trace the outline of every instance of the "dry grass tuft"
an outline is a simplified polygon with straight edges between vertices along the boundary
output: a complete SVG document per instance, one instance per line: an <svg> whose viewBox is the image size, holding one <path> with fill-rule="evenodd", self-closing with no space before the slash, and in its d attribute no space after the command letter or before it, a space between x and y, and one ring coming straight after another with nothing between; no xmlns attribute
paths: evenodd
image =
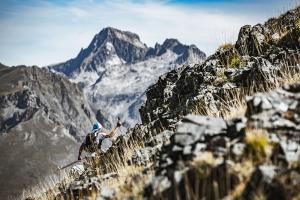
<svg viewBox="0 0 300 200"><path fill-rule="evenodd" d="M119 189L120 187L120 192L118 196L118 199L134 198L135 199L142 199L142 198L144 187L146 183L154 174L154 170L149 170L146 175L142 172L145 170L144 167L140 167L132 166L130 171L129 169L129 175L127 169L125 169L125 173L121 175L123 176L122 177L116 184Z"/></svg>
<svg viewBox="0 0 300 200"><path fill-rule="evenodd" d="M220 111L217 113L213 113L209 111L205 110L205 106L203 102L199 102L201 103L198 109L195 109L193 113L196 114L205 114L211 116L222 117L225 119L230 119L236 117L243 116L245 113L247 107L245 98L254 94L257 92L268 92L277 88L279 88L285 85L292 84L296 83L300 81L300 66L297 64L295 68L290 67L286 67L286 70L281 72L278 78L272 82L268 82L267 76L265 79L264 84L258 84L261 82L258 80L248 84L250 86L247 88L238 88L226 91L225 99L221 97L216 96L216 99L221 102ZM288 66L288 63L283 64ZM197 107L197 105L193 107Z"/></svg>
<svg viewBox="0 0 300 200"><path fill-rule="evenodd" d="M101 184L104 186L109 186L113 188L120 187L127 182L133 177L137 175L142 173L143 168L132 165L126 161L131 160L132 154L134 150L140 148L144 146L143 141L137 142L132 142L129 144L123 141L119 141L119 145L115 145L106 153L98 153L95 157L91 157L87 158L85 163L85 167L93 171L96 176L100 176L104 174L114 172L118 174L117 178L106 180ZM72 174L70 169L62 170L58 175L57 173L53 175L45 180L41 181L37 186L29 190L24 191L22 199L30 198L35 199L43 199L47 200L60 198L59 195L62 191L66 191L70 183L76 179L79 175ZM97 190L93 190L88 196L93 199L92 197L97 195ZM133 187L132 190L134 191L137 189ZM81 193L78 195L82 195Z"/></svg>
<svg viewBox="0 0 300 200"><path fill-rule="evenodd" d="M272 146L270 145L266 131L262 130L256 130L258 129L248 130L250 129L246 130L245 143L246 145L244 153L245 156L253 161L253 163L260 163L266 160L267 159L271 152Z"/></svg>
<svg viewBox="0 0 300 200"><path fill-rule="evenodd" d="M234 44L230 43L225 43L221 45L220 45L218 49L230 49L235 48Z"/></svg>

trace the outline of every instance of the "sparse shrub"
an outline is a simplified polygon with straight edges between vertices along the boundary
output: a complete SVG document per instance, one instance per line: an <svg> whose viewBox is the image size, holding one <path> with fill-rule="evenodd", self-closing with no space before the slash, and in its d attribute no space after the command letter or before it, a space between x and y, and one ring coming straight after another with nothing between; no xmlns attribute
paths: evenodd
<svg viewBox="0 0 300 200"><path fill-rule="evenodd" d="M219 50L222 49L230 49L235 48L233 44L229 43L225 43L223 44L218 48Z"/></svg>
<svg viewBox="0 0 300 200"><path fill-rule="evenodd" d="M207 171L212 168L215 164L216 161L211 152L204 152L198 156L194 159L192 164L197 171L200 178L201 177L206 177L208 176L208 172Z"/></svg>
<svg viewBox="0 0 300 200"><path fill-rule="evenodd" d="M296 19L295 22L295 26L300 28L300 19Z"/></svg>
<svg viewBox="0 0 300 200"><path fill-rule="evenodd" d="M217 75L217 77L223 80L227 80L227 76L225 74L223 70L222 72L218 72Z"/></svg>
<svg viewBox="0 0 300 200"><path fill-rule="evenodd" d="M222 64L225 68L234 68L238 67L244 63L244 61L243 59L236 50L234 45L230 43L226 43L222 45L218 48L218 50L220 54L220 60Z"/></svg>
<svg viewBox="0 0 300 200"><path fill-rule="evenodd" d="M229 64L228 62L227 67L235 68L240 66L240 65L244 63L244 62L241 56L236 53L237 54L232 54L229 58Z"/></svg>
<svg viewBox="0 0 300 200"><path fill-rule="evenodd" d="M227 79L229 78L225 75L224 71L220 71L215 75L217 75L217 79L214 81L214 85L219 86L221 86L225 83L230 81L230 79Z"/></svg>
<svg viewBox="0 0 300 200"><path fill-rule="evenodd" d="M268 198L266 193L260 190L259 189L256 193L255 195L254 193L253 199L256 200L267 200Z"/></svg>
<svg viewBox="0 0 300 200"><path fill-rule="evenodd" d="M246 133L245 139L246 147L244 151L244 155L248 158L249 158L255 163L259 163L264 161L265 160L266 160L270 147L270 145L266 134L265 131L261 130L247 130Z"/></svg>
<svg viewBox="0 0 300 200"><path fill-rule="evenodd" d="M125 178L125 183L127 184L120 184L120 196L123 197L119 199L121 199L130 197L136 199L142 199L143 192L146 182L149 177L149 175L144 175L140 173L143 169L142 168L140 169L136 169L133 174L128 174L126 180Z"/></svg>
<svg viewBox="0 0 300 200"><path fill-rule="evenodd" d="M204 101L203 99L200 99L195 102L191 102L189 106L188 104L187 113L189 113L203 115L208 115L207 110L207 106Z"/></svg>

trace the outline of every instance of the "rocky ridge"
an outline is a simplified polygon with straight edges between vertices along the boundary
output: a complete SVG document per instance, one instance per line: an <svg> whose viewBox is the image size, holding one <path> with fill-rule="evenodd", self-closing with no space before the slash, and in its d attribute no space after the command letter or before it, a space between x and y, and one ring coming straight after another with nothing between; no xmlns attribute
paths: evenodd
<svg viewBox="0 0 300 200"><path fill-rule="evenodd" d="M232 103L232 96L242 96L258 91L264 91L268 89L277 87L280 82L288 76L299 72L299 23L299 7L281 16L277 19L271 19L263 25L259 24L252 27L248 25L241 28L236 44L226 44L222 46L202 64L191 66L187 65L181 68L172 71L160 77L157 83L149 88L146 93L147 100L140 110L141 118L143 124L156 123L155 128L159 130L168 129L182 117L189 113L202 114L210 114L216 116L222 116L227 107ZM226 102L226 107L223 102Z"/></svg>

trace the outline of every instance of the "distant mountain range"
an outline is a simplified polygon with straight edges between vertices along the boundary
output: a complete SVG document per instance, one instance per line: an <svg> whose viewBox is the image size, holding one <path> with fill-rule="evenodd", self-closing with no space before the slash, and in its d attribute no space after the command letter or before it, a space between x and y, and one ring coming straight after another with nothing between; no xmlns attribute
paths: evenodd
<svg viewBox="0 0 300 200"><path fill-rule="evenodd" d="M156 82L159 76L175 68L184 64L188 64L201 63L207 56L194 45L185 45L181 43L176 39L166 39L163 44L156 44L154 48L150 47L141 42L138 35L127 31L122 31L114 28L108 27L97 33L87 48L81 49L78 56L63 63L49 66L50 71L61 73L68 77L71 81L79 84L83 89L92 109L96 114L98 120L104 124L108 129L118 115L127 122L127 126L131 126L140 121L140 117L138 113L139 108L146 101L145 92L148 87Z"/></svg>

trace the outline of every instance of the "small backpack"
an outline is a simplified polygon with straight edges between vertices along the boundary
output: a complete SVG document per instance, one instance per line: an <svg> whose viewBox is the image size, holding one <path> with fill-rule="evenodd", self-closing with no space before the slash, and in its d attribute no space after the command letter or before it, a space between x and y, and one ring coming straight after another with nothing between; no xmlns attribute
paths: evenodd
<svg viewBox="0 0 300 200"><path fill-rule="evenodd" d="M95 143L96 137L93 133L88 133L85 139L85 143L87 146L92 145Z"/></svg>

